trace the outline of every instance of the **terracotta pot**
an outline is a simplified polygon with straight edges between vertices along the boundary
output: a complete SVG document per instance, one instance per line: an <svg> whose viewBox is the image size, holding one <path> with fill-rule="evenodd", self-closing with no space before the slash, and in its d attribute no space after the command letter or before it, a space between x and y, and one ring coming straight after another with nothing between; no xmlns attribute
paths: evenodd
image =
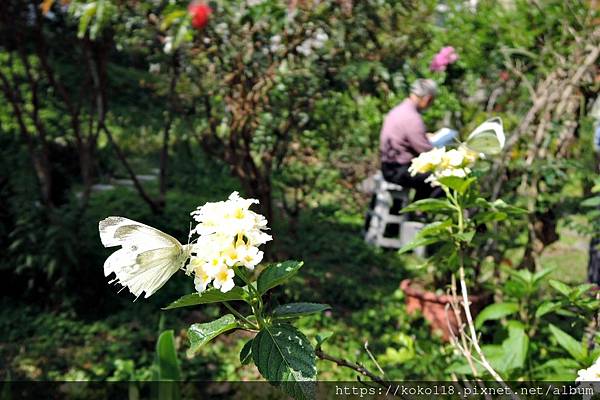
<svg viewBox="0 0 600 400"><path fill-rule="evenodd" d="M401 282L400 287L406 295L406 301L407 311L410 315L418 310L430 324L432 332L436 331L441 333L443 341L449 341L451 336L450 328L456 334L458 331L458 324L455 314L450 306L451 296L445 294L441 295L437 295L433 292L425 290L417 285L411 279L406 279ZM491 299L491 294L480 294L478 295L469 295L470 309L473 318L475 318L479 311L485 307ZM461 307L461 318L464 318L464 312ZM445 310L448 304L448 311Z"/></svg>

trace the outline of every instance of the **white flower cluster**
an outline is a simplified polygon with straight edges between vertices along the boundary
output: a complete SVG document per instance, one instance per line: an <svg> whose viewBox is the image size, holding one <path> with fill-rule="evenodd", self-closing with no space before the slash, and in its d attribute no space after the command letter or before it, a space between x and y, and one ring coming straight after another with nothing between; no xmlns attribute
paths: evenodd
<svg viewBox="0 0 600 400"><path fill-rule="evenodd" d="M261 4L265 1L263 0L247 0L247 4L249 7L253 7Z"/></svg>
<svg viewBox="0 0 600 400"><path fill-rule="evenodd" d="M462 146L457 149L453 149L446 151L446 147L435 148L427 152L422 153L417 157L412 160L409 171L413 177L418 173L432 173L426 180L433 186L439 185L438 178L451 176L463 178L471 173L471 167L479 157L478 153Z"/></svg>
<svg viewBox="0 0 600 400"><path fill-rule="evenodd" d="M301 54L308 57L312 54L314 50L323 48L325 44L329 39L329 37L326 32L322 29L318 28L313 35L313 36L303 41L300 45L295 48Z"/></svg>
<svg viewBox="0 0 600 400"><path fill-rule="evenodd" d="M576 378L576 382L596 382L600 381L600 357L594 364L587 369L583 369L578 371L578 377Z"/></svg>
<svg viewBox="0 0 600 400"><path fill-rule="evenodd" d="M197 292L203 292L211 282L214 287L226 292L233 288L234 267L242 266L251 270L263 259L263 252L257 248L273 238L263 231L267 229L267 220L261 215L249 210L250 205L258 203L258 199L242 199L237 192L233 192L226 201L207 203L191 213L194 219L198 224L190 233L198 235L198 239L192 244L192 255L186 270L188 274L194 274L194 282Z"/></svg>

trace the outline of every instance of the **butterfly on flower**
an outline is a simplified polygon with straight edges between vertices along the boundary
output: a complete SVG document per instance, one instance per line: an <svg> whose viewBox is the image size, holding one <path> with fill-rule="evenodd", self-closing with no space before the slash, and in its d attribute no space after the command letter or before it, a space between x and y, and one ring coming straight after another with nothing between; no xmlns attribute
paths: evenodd
<svg viewBox="0 0 600 400"><path fill-rule="evenodd" d="M114 273L116 277L111 282L116 282L128 288L131 293L138 297L145 293L145 298L150 296L163 286L172 275L183 267L190 255L190 246L181 244L177 239L159 230L144 224L123 217L111 216L99 222L99 230L101 241L105 247L122 246L109 257L104 264L104 272L106 277Z"/></svg>

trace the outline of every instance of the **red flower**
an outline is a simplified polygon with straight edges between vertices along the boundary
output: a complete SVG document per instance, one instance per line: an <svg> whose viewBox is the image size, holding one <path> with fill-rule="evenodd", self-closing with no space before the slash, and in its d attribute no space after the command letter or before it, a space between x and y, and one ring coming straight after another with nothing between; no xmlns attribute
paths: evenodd
<svg viewBox="0 0 600 400"><path fill-rule="evenodd" d="M208 22L210 14L212 13L212 10L206 3L193 2L188 5L188 11L192 18L192 26L196 29L200 30L206 26Z"/></svg>

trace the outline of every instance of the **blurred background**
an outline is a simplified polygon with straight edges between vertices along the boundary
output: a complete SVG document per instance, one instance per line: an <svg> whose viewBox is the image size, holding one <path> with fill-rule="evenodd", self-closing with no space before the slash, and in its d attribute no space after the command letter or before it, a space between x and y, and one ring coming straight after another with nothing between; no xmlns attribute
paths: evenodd
<svg viewBox="0 0 600 400"><path fill-rule="evenodd" d="M598 210L582 207L581 201L591 195L598 172L593 133L599 117L593 111L600 84L598 62L598 2L585 0L432 1L428 0L247 0L196 2L159 0L35 1L3 0L0 9L0 378L20 380L150 380L156 340L160 329L174 329L185 380L259 379L254 367L239 367L238 355L243 339L237 332L219 339L191 360L185 356L187 324L219 316L217 305L163 312L160 308L193 289L191 281L179 273L151 299L138 299L108 283L101 266L111 251L103 248L97 232L98 220L117 214L157 227L186 242L191 211L208 201L222 200L235 190L261 201L259 211L268 218L274 240L267 253L271 260L300 259L306 264L291 284L273 293L274 301L313 301L332 304L333 310L304 322L309 332L335 331L327 350L374 367L363 346L366 340L391 379L450 379L448 368L458 357L439 337L431 336L426 322L418 315L407 315L399 282L404 278L426 274L415 256L403 256L364 244L361 232L370 195L362 190L362 182L379 169L379 132L384 115L407 95L412 80L432 77L440 86L440 95L424 116L430 132L447 125L465 134L490 116L502 116L508 139L506 155L488 166L490 178L483 182L487 194L530 210L530 216L490 235L486 249L490 263L516 268L555 267L554 275L574 284L586 281L590 238L598 231ZM431 60L443 46L452 46L460 58L446 69L431 68ZM353 372L319 361L319 379L353 379ZM480 278L493 286L492 272Z"/></svg>

